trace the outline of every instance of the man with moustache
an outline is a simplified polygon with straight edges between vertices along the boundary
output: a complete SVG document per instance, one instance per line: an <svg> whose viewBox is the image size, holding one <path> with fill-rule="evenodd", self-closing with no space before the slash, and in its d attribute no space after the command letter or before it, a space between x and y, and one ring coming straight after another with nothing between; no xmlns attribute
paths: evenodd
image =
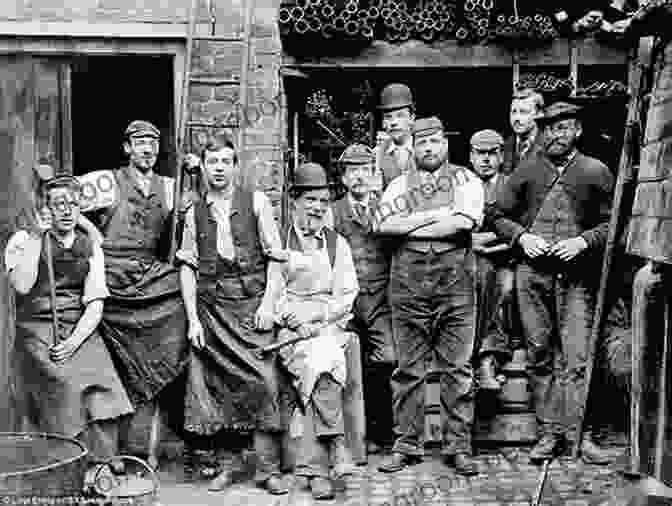
<svg viewBox="0 0 672 506"><path fill-rule="evenodd" d="M87 214L96 230L102 232L106 280L110 295L106 300L100 329L131 400L136 407L157 399L158 395L180 375L186 362L188 347L186 317L180 293L178 269L166 262L167 240L172 216L174 179L158 175L154 170L158 154L160 132L154 125L146 121L137 120L130 123L124 133L123 149L130 159L128 165L115 171L116 199L111 205ZM171 412L168 422L180 428L182 412ZM164 407L169 410L177 405L166 394Z"/></svg>
<svg viewBox="0 0 672 506"><path fill-rule="evenodd" d="M540 440L530 453L531 461L541 461L550 458L567 447L580 423L580 407L584 402L588 342L590 338L603 249L608 231L613 183L613 176L604 164L579 152L575 146L582 133L579 106L558 101L547 108L543 119L545 149L543 155L527 159L518 167L499 194L492 218L497 233L523 254L516 271L516 293L524 337L526 341L535 408L539 424ZM592 463L606 463L609 459L586 434L581 445L582 457Z"/></svg>
<svg viewBox="0 0 672 506"><path fill-rule="evenodd" d="M483 226L472 234L473 249L476 254L478 275L477 282L478 314L475 351L480 362L478 380L479 388L485 390L500 390L500 384L495 377L497 367L512 359L508 340L509 330L503 317L504 307L513 295L513 271L510 266L511 257L509 246L498 238L487 219ZM493 130L481 130L473 135L470 140L470 160L472 167L483 183L486 209L494 205L497 194L505 184L509 176L501 172L504 141L500 134Z"/></svg>
<svg viewBox="0 0 672 506"><path fill-rule="evenodd" d="M345 149L339 160L342 172L342 181L348 191L343 198L332 204L334 219L334 229L349 241L355 264L360 290L353 306L353 318L350 322L350 328L358 334L363 347L364 367L364 395L367 418L367 451L371 454L380 452L383 446L391 443L394 438L392 430L392 397L390 379L395 363L390 310L387 293L389 277L389 256L385 240L372 234L372 224L377 200L371 196L369 181L374 172L374 153L369 147L359 144L352 144Z"/></svg>
<svg viewBox="0 0 672 506"><path fill-rule="evenodd" d="M503 149L503 158L502 173L509 174L526 158L535 154L543 149L543 136L537 124L537 119L543 115L544 105L544 97L538 92L529 88L516 90L513 96L510 111L510 124L514 134L506 140Z"/></svg>
<svg viewBox="0 0 672 506"><path fill-rule="evenodd" d="M442 456L462 475L475 475L478 470L471 456L471 434L474 411L474 388L471 362L475 337L476 313L474 284L475 262L471 247L471 232L482 223L484 200L482 183L470 170L448 163L448 143L443 125L437 117L418 119L413 126L415 159L418 169L400 176L391 182L384 194L377 213L376 232L395 237L399 245L392 258L389 294L398 364L393 376L395 382L394 405L397 437L392 455L381 463L379 469L384 472L395 472L423 459L424 451L424 384L429 367L439 372L441 384L441 400L446 416L442 427L443 441Z"/></svg>
<svg viewBox="0 0 672 506"><path fill-rule="evenodd" d="M381 140L376 149L376 160L377 170L382 171L382 189L384 190L392 180L414 168L415 164L411 130L415 115L415 110L411 91L408 86L398 83L393 83L386 86L380 94L380 103L378 108L382 113L382 121L384 134L388 137Z"/></svg>

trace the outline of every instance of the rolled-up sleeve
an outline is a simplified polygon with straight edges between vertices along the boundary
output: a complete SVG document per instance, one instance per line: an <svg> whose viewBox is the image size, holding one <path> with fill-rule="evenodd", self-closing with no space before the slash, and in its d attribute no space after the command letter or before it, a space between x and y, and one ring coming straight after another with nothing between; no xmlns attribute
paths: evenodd
<svg viewBox="0 0 672 506"><path fill-rule="evenodd" d="M185 264L197 270L199 265L199 258L197 242L195 218L194 211L194 207L192 206L186 211L184 227L180 248L176 253L176 262L179 264Z"/></svg>
<svg viewBox="0 0 672 506"><path fill-rule="evenodd" d="M100 245L96 243L92 243L93 253L89 261L90 268L84 283L82 298L82 303L86 305L95 300L105 299L111 295L106 284L104 261L104 254Z"/></svg>
<svg viewBox="0 0 672 506"><path fill-rule="evenodd" d="M4 258L6 270L9 272L15 269L17 265L19 265L24 255L31 238L28 232L24 230L20 230L10 237L6 247ZM41 243L40 238L32 238L37 243Z"/></svg>
<svg viewBox="0 0 672 506"><path fill-rule="evenodd" d="M334 272L332 290L332 296L328 305L328 310L327 319L332 315L351 312L354 301L359 291L359 285L350 247L344 237L338 236L336 247L336 256L334 264Z"/></svg>
<svg viewBox="0 0 672 506"><path fill-rule="evenodd" d="M470 176L463 184L456 185L454 196L454 204L453 213L457 215L461 215L473 220L476 227L480 227L483 222L484 215L485 199L484 190L481 181L474 177Z"/></svg>

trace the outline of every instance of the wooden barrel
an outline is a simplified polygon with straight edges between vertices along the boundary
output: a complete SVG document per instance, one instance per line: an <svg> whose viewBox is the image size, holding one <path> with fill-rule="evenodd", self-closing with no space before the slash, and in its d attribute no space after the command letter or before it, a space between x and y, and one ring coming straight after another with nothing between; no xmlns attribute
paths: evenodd
<svg viewBox="0 0 672 506"><path fill-rule="evenodd" d="M627 247L629 253L660 262L672 263L672 197L672 43L667 43L662 55L662 64L657 69L648 113L637 184L633 206Z"/></svg>
<svg viewBox="0 0 672 506"><path fill-rule="evenodd" d="M76 440L59 435L40 433L0 433L0 495L43 496L56 496L81 495L83 488L87 450L84 445Z"/></svg>

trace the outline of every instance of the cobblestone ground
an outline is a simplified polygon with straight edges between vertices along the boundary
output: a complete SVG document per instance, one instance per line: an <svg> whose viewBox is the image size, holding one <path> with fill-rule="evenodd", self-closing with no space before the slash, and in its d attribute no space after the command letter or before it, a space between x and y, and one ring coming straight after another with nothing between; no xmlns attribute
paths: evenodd
<svg viewBox="0 0 672 506"><path fill-rule="evenodd" d="M540 468L529 463L526 449L508 449L482 453L477 456L480 472L479 476L467 479L456 475L436 457L427 457L424 462L395 474L380 473L375 468L381 457L370 458L368 465L359 467L356 474L338 484L336 498L331 501L314 501L304 482L287 477L293 484L290 495L274 497L253 486L242 471L240 477L242 481L221 492L208 492L206 482L187 483L182 479L179 462L165 464L160 474L161 484L160 501L163 506L191 505L196 506L329 506L333 505L344 506L527 506L532 503L540 474ZM623 499L627 485L618 471L623 465L623 447L610 446L620 457L613 466L593 466L562 457L551 465L542 503L547 506L610 506L628 503ZM234 457L233 467L245 467L241 457L236 465Z"/></svg>

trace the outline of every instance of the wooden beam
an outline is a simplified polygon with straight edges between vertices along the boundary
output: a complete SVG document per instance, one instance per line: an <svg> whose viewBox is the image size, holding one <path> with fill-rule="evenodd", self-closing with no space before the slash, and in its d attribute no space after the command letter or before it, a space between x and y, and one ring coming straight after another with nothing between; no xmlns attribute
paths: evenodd
<svg viewBox="0 0 672 506"><path fill-rule="evenodd" d="M511 68L512 49L501 45L461 45L452 40L426 44L420 41L412 40L401 44L393 44L383 41L376 41L356 55L348 56L338 56L328 55L299 57L283 53L283 64L295 68L332 68L336 67L348 69L395 68L406 68L411 67L434 68L455 67L466 68L470 67ZM567 66L570 62L569 40L559 39L551 44L536 48L520 48L519 55L521 66ZM628 52L601 45L591 38L578 42L579 53L582 64L589 65L626 65Z"/></svg>
<svg viewBox="0 0 672 506"><path fill-rule="evenodd" d="M92 22L87 20L63 22L49 22L33 20L29 21L0 21L0 33L6 36L33 37L69 37L138 38L187 39L188 27L187 19L183 22ZM201 22L197 24L195 36L210 36L210 23Z"/></svg>

